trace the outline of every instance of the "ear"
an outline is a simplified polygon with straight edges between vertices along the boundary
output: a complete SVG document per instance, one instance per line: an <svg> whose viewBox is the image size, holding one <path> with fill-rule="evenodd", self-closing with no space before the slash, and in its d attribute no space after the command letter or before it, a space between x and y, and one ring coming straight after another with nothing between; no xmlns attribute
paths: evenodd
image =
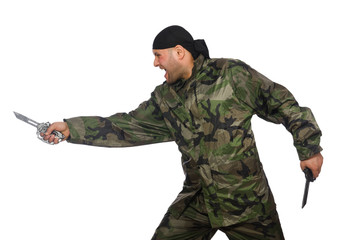
<svg viewBox="0 0 362 240"><path fill-rule="evenodd" d="M180 60L184 58L186 53L185 51L187 51L180 45L176 45L175 47L175 51L177 55L177 56Z"/></svg>

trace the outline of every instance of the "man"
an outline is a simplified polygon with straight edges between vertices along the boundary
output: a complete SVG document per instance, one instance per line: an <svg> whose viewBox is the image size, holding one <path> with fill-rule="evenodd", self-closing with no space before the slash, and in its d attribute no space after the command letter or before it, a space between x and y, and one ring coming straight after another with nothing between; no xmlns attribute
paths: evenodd
<svg viewBox="0 0 362 240"><path fill-rule="evenodd" d="M182 154L182 164L186 177L182 191L170 207L152 239L181 239L211 239L218 229L222 231L231 239L284 239L273 197L269 187L259 158L251 128L251 119L254 114L270 122L283 124L292 135L303 169L307 167L312 170L314 177L318 177L323 161L320 144L321 132L309 108L300 107L290 92L282 86L271 81L241 61L233 59L210 59L207 47L203 40L194 40L186 30L178 26L170 26L159 33L153 42L154 66L164 70L166 82L156 87L149 100L130 113L118 113L107 118L97 117L78 117L52 124L43 139L58 143L57 139L50 133L54 130L62 131L68 142L111 147L124 147L170 141L176 141Z"/></svg>

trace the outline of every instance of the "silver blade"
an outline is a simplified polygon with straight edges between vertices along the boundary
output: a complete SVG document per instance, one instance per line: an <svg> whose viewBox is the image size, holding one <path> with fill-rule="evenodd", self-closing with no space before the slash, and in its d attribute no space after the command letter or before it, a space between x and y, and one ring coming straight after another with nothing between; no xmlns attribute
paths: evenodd
<svg viewBox="0 0 362 240"><path fill-rule="evenodd" d="M20 120L21 120L35 127L36 127L40 124L39 123L21 114L14 111L14 113L17 119L18 118Z"/></svg>

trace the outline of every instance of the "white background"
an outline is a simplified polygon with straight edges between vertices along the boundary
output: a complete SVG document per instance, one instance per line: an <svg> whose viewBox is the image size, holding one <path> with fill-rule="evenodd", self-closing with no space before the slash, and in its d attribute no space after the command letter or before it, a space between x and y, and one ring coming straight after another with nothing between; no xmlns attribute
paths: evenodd
<svg viewBox="0 0 362 240"><path fill-rule="evenodd" d="M0 162L0 240L47 239L150 239L167 209L181 189L184 178L177 146L173 143L118 149L92 147L65 143L55 146L47 145L36 139L34 128L16 119L12 111L17 111L38 121L60 121L65 118L83 115L109 116L117 112L128 112L148 98L155 86L163 82L164 72L153 67L152 43L156 34L169 25L178 24L188 29L195 39L204 38L209 48L211 57L224 57L241 59L272 80L286 86L295 96L301 105L311 107L323 133L322 144L325 161L320 178L311 185L307 206L302 211L301 206L304 184L304 176L299 167L299 161L290 136L283 126L267 123L255 117L253 123L258 149L274 194L286 239L296 240L333 239L360 239L361 189L361 95L361 8L356 1L345 0L337 1L160 1L83 1L79 0L53 1L32 1L2 0L0 4L0 94L1 113ZM213 239L227 239L223 233L218 232Z"/></svg>

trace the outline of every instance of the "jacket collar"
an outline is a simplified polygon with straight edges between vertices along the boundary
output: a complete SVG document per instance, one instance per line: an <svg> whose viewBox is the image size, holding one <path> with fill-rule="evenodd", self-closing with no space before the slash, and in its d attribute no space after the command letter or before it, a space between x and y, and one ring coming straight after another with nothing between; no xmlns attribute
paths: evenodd
<svg viewBox="0 0 362 240"><path fill-rule="evenodd" d="M187 79L180 79L174 83L170 85L173 89L177 92L186 86L187 83L191 82L195 78L202 68L206 59L205 58L201 53L198 58L195 61L194 59L194 64L192 72L191 77Z"/></svg>

